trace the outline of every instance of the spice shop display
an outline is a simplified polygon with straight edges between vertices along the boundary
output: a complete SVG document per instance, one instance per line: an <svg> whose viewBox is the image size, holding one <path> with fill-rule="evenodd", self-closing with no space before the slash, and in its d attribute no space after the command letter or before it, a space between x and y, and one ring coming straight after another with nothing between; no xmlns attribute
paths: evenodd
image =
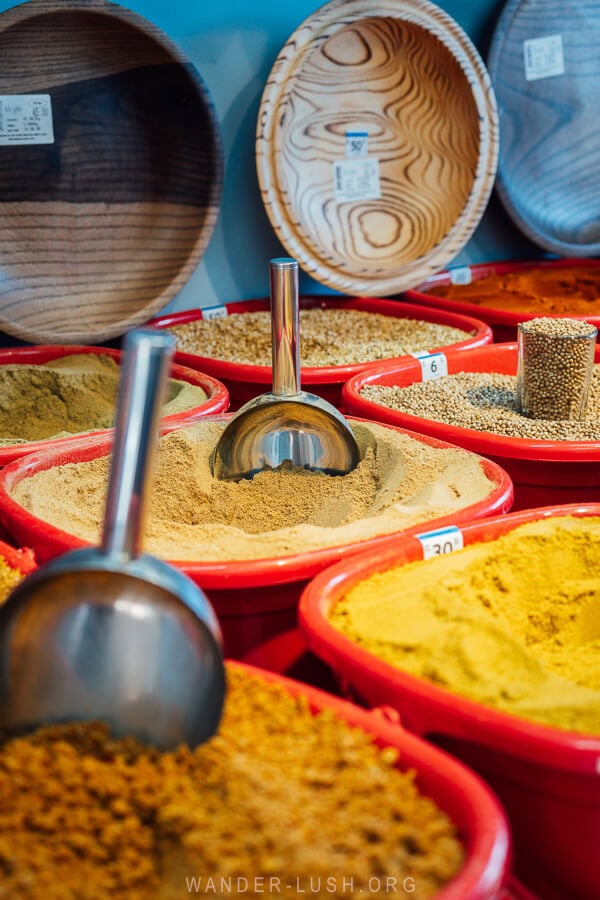
<svg viewBox="0 0 600 900"><path fill-rule="evenodd" d="M513 488L504 472L496 465L444 443L370 423L351 422L363 458L355 470L345 476L334 477L283 466L280 471L265 471L251 480L233 483L213 479L209 460L228 416L221 422L204 420L191 427L176 430L162 437L146 532L146 550L176 562L205 590L218 615L223 630L226 654L285 672L305 650L296 628L296 604L301 589L308 579L335 560L385 540L387 534L490 515L510 508ZM35 547L41 562L59 553L98 539L110 444L96 439L78 447L71 455L53 451L9 465L0 476L0 516L14 538Z"/></svg>
<svg viewBox="0 0 600 900"><path fill-rule="evenodd" d="M304 296L300 298L301 378L303 388L339 405L341 388L347 378L365 369L371 360L397 358L408 353L425 353L441 348L466 349L491 342L492 336L490 327L470 316L458 316L396 301L366 298L328 298ZM188 311L166 315L153 321L154 326L169 328L175 333L178 343L177 362L207 372L224 382L230 392L233 409L264 391L271 381L271 335L268 299L230 303L212 309Z"/></svg>
<svg viewBox="0 0 600 900"><path fill-rule="evenodd" d="M45 345L45 346L0 349L0 466L28 453L91 433L105 433L113 424L117 386L120 371L121 351L108 348ZM228 394L223 385L212 377L182 366L173 366L163 410L163 425L195 420L198 416L221 413L228 407Z"/></svg>
<svg viewBox="0 0 600 900"><path fill-rule="evenodd" d="M319 574L303 592L299 609L300 626L310 648L329 664L340 680L371 706L397 709L404 727L433 737L478 771L497 791L508 812L516 842L516 863L535 883L551 885L548 896L593 898L599 894L600 883L595 850L600 819L600 781L596 764L600 757L599 680L598 538L600 504L579 504L518 512L446 530L436 541L447 544L446 555L427 558L436 548L422 538L403 537L372 553L362 553ZM343 615L347 599L356 598L355 614ZM365 607L373 604L366 623ZM451 546L466 549L447 553ZM403 619L396 631L395 616Z"/></svg>
<svg viewBox="0 0 600 900"><path fill-rule="evenodd" d="M532 318L562 316L585 319L597 327L600 322L600 260L561 259L549 261L510 261L460 266L433 276L419 287L406 292L405 296L410 301L456 314L475 315L493 327L495 342L516 340L518 323Z"/></svg>
<svg viewBox="0 0 600 900"><path fill-rule="evenodd" d="M27 900L70 894L89 900L109 895L117 900L169 900L182 895L192 880L221 896L244 884L245 895L293 897L317 884L328 885L329 896L344 896L351 882L353 892L375 897L383 884L408 885L414 897L433 898L447 884L450 898L461 898L471 891L499 889L506 865L507 835L496 800L461 766L427 745L355 708L293 683L269 680L245 668L229 665L225 712L218 735L200 747L160 754L129 739L113 740L101 724L53 726L5 743L0 749L2 891Z"/></svg>
<svg viewBox="0 0 600 900"><path fill-rule="evenodd" d="M595 363L591 372L587 407L582 419L542 419L529 417L518 410L517 391L518 350L516 344L501 344L473 350L461 356L450 352L439 358L438 373L447 372L439 378L423 379L423 366L418 361L403 361L396 366L374 366L348 381L343 390L343 405L349 412L451 441L495 460L506 468L515 483L515 508L526 508L564 502L588 502L600 499L600 354L596 348ZM574 381L567 370L575 356L564 355L541 367L535 383L546 392L549 385L548 373L563 368L563 375L555 378L554 409L563 405L579 383L580 373ZM560 329L581 328L580 321L569 327L568 320L560 319ZM576 339L571 346L580 346Z"/></svg>

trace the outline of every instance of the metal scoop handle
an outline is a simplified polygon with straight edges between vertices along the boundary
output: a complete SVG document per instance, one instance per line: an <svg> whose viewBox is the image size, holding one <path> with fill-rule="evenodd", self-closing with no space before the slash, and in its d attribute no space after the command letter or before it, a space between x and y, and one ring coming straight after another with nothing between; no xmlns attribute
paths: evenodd
<svg viewBox="0 0 600 900"><path fill-rule="evenodd" d="M288 397L298 394L301 388L300 371L300 350L298 338L299 332L298 262L291 258L277 258L270 261L270 284L272 335L272 393L277 397Z"/></svg>
<svg viewBox="0 0 600 900"><path fill-rule="evenodd" d="M133 560L139 554L144 518L146 495L144 484L149 485L154 454L154 444L164 399L168 371L175 346L175 336L155 329L141 328L127 334L124 347L123 369L117 405L116 424L101 546L103 553Z"/></svg>

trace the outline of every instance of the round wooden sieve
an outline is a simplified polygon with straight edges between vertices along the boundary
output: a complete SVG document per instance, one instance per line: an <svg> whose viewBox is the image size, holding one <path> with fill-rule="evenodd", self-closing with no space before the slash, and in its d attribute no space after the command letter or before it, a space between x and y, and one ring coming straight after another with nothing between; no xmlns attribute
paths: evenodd
<svg viewBox="0 0 600 900"><path fill-rule="evenodd" d="M494 96L486 70L472 43L454 20L433 4L419 0L333 0L307 19L290 37L273 67L262 97L256 140L257 169L263 200L270 220L284 246L314 278L340 291L385 296L414 286L443 267L461 250L482 216L494 182L498 149L498 121Z"/></svg>
<svg viewBox="0 0 600 900"><path fill-rule="evenodd" d="M218 125L206 87L186 58L156 27L128 10L101 0L56 2L34 0L0 14L0 331L36 343L93 343L113 337L154 315L181 289L205 250L215 224L221 191L222 151Z"/></svg>

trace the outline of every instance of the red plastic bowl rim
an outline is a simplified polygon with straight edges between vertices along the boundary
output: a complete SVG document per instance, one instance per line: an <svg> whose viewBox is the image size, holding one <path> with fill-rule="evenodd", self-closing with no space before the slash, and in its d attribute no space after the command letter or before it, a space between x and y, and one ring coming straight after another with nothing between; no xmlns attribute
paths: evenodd
<svg viewBox="0 0 600 900"><path fill-rule="evenodd" d="M380 710L364 710L349 702L324 692L316 688L243 663L227 661L229 666L283 688L295 697L305 697L313 714L324 709L331 710L349 724L371 734L379 747L392 746L400 751L399 763L401 769L414 768L417 775L417 786L424 779L423 793L429 796L444 810L444 804L429 787L430 780L435 786L443 782L463 808L469 807L471 832L465 845L466 858L461 870L441 891L435 894L435 900L482 900L495 896L506 876L510 853L510 834L503 810L492 791L475 773L453 757L395 724L389 724Z"/></svg>
<svg viewBox="0 0 600 900"><path fill-rule="evenodd" d="M363 397L360 392L366 385L377 385L381 378L388 378L392 375L415 375L402 388L421 380L421 370L418 361L406 359L398 363L374 364L347 381L342 388L342 398L343 408L369 419L428 434L482 454L491 456L552 462L600 462L600 441L553 441L511 437L462 427L420 417L389 408ZM518 343L510 342L484 346L459 355L453 351L445 353L449 363L460 361L462 372L479 371L472 368L473 363L490 355L500 354L515 358L515 371L518 351ZM596 363L600 363L600 344L596 349Z"/></svg>
<svg viewBox="0 0 600 900"><path fill-rule="evenodd" d="M324 295L306 295L299 300L301 309L318 307L339 308L385 314L398 318L416 318L436 324L452 326L473 334L468 339L443 347L430 348L432 352L448 348L459 351L481 346L492 342L493 336L490 326L478 319L462 314L450 313L427 306L420 306L399 301L370 298L356 298L348 299ZM188 365L193 361L195 365L204 366L225 380L271 384L271 366L232 363L227 361L193 354L186 351L177 351L175 359ZM301 367L301 378L303 385L313 384L342 383L374 363L366 362L337 366ZM192 309L155 318L148 324L160 328L168 328L203 319L203 309ZM269 300L264 298L229 303L224 305L228 315L269 310ZM400 360L406 357L389 357L385 362Z"/></svg>
<svg viewBox="0 0 600 900"><path fill-rule="evenodd" d="M472 726L469 738L529 760L564 769L600 775L600 736L562 730L546 725L535 723L485 705L401 670L381 660L346 637L329 623L327 614L341 594L372 574L422 559L422 546L414 536L408 534L371 553L362 552L320 573L304 589L299 602L298 615L299 627L312 650L328 662L332 655L341 671L345 670L345 663L357 664L388 683L399 692L421 697L427 702L452 713L462 722ZM525 510L473 522L461 527L465 546L478 541L488 542L522 524L544 518L571 515L579 517L600 516L600 504L571 504ZM442 731L449 736L457 736L442 727ZM464 736L464 728L458 736Z"/></svg>
<svg viewBox="0 0 600 900"><path fill-rule="evenodd" d="M276 557L269 557L252 560L232 560L208 562L179 560L170 560L171 564L180 568L205 588L228 588L263 587L267 582L272 585L308 579L325 567L352 553L358 552L362 542L357 542ZM21 529L25 528L30 536L42 533L56 543L63 545L64 551L91 545L40 519L22 507L11 496L11 489L25 478L58 465L88 461L110 453L111 439L93 438L71 443L68 447L56 448L29 455L8 465L0 473L0 516L9 527L11 522L18 521ZM427 520L401 532L392 532L368 539L368 546L373 551L393 536L421 532L425 528L435 528L507 511L512 504L514 495L512 481L506 472L494 462L480 457L483 471L495 486L486 498L451 515ZM446 442L383 423L383 427L399 430L421 443L444 449L456 449ZM202 421L224 421L229 416L203 417ZM184 426L174 424L160 429L163 434ZM370 423L365 419L351 418L351 421Z"/></svg>
<svg viewBox="0 0 600 900"><path fill-rule="evenodd" d="M199 405L164 417L163 421L166 425L189 423L201 418L223 412L229 407L229 394L225 386L214 377L179 364L173 364L170 369L169 376L202 388L207 395L206 401ZM0 365L17 364L40 364L66 356L81 354L100 355L107 356L121 363L122 351L118 349L92 346L91 345L43 345L0 349ZM71 445L75 441L91 437L100 437L111 433L113 429L102 429L95 431L75 434L67 437L34 441L0 447L0 467L16 459L38 451Z"/></svg>
<svg viewBox="0 0 600 900"><path fill-rule="evenodd" d="M416 303L426 303L436 308L459 314L467 314L471 311L478 311L495 324L515 327L521 322L538 317L540 313L521 312L446 298L428 293L428 289L437 286L450 284L452 270L444 270L429 278L415 289L407 290L404 295ZM473 280L477 280L488 275L497 274L501 275L536 268L595 267L600 265L600 260L576 258L564 258L554 260L504 261L474 264L458 268L468 268L473 276ZM588 321L596 326L600 326L600 315L566 314L552 314L552 318L570 318Z"/></svg>

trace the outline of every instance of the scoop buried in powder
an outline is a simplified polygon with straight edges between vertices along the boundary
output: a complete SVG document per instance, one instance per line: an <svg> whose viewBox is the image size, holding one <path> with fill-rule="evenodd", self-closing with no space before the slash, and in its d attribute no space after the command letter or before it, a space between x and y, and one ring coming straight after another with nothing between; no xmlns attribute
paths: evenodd
<svg viewBox="0 0 600 900"><path fill-rule="evenodd" d="M300 389L298 264L296 260L284 258L272 260L270 268L271 298L273 392L261 395L244 405L226 427L215 449L211 462L212 474L220 480L238 480L252 477L264 469L277 469L288 461L294 466L333 475L344 475L355 469L360 460L359 448L350 426L338 410L323 399Z"/></svg>

